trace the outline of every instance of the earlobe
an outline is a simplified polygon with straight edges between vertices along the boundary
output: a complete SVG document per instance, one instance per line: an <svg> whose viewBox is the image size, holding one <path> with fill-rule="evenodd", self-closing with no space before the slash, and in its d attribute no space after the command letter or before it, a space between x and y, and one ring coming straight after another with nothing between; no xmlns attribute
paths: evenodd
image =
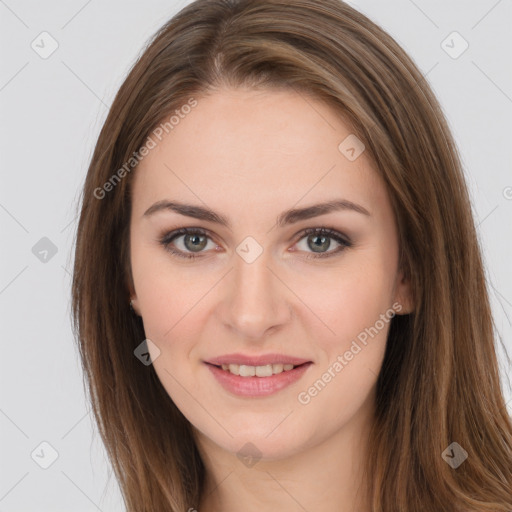
<svg viewBox="0 0 512 512"><path fill-rule="evenodd" d="M129 302L129 305L130 309L134 315L140 316L138 309L137 303L137 299L134 297L132 297Z"/></svg>

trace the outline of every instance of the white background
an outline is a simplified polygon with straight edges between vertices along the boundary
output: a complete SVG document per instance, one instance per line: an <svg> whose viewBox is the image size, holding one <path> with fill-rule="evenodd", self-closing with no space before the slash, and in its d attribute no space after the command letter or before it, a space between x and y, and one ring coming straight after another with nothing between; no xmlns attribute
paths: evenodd
<svg viewBox="0 0 512 512"><path fill-rule="evenodd" d="M78 193L83 182L95 141L119 85L153 33L188 1L154 0L142 2L114 0L34 1L0 0L0 104L1 112L0 163L1 180L0 195L1 256L0 287L1 351L0 438L0 512L123 511L121 496L114 478L108 479L108 463L85 399L79 362L70 327L70 275ZM511 224L512 212L511 131L512 107L511 2L507 0L454 1L428 0L362 0L351 3L389 32L414 59L438 95L461 152L472 198L489 278L494 288L491 299L497 327L512 356L512 276L509 265L512 258ZM469 48L455 60L444 51L440 43L455 30L469 43ZM48 59L42 59L30 45L45 30L58 42L58 48ZM30 455L45 440L58 452L58 459L47 469L42 469ZM31 250L42 237L50 238L58 252L44 264ZM512 413L512 394L505 383L512 375L500 350L504 391ZM47 457L51 449L42 447Z"/></svg>

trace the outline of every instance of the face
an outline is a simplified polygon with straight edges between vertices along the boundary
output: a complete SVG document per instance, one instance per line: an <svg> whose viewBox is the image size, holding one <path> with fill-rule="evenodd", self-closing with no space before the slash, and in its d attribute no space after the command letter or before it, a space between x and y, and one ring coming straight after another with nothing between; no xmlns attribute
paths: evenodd
<svg viewBox="0 0 512 512"><path fill-rule="evenodd" d="M133 277L132 304L142 318L156 373L173 401L192 425L200 438L235 454L250 442L263 458L278 459L326 441L359 419L371 417L376 381L383 359L390 322L394 312L403 314L410 308L408 286L398 268L398 237L393 212L383 181L379 177L347 127L333 110L315 99L290 91L225 89L197 99L197 105L151 150L134 172L130 251ZM336 202L337 208L311 208Z"/></svg>

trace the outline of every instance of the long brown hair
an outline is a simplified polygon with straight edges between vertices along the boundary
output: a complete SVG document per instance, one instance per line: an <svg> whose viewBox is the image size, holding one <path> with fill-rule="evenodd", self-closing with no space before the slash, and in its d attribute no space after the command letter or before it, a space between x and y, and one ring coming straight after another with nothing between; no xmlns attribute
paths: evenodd
<svg viewBox="0 0 512 512"><path fill-rule="evenodd" d="M77 234L73 281L73 321L93 411L122 492L128 512L185 511L198 506L204 489L205 470L188 422L164 390L152 366L144 366L133 354L145 337L142 321L128 309L132 282L129 257L130 184L143 146L147 147L153 130L177 110L222 86L288 88L326 102L351 125L387 186L398 224L400 245L400 263L412 284L415 312L392 319L383 365L377 383L376 420L372 428L366 471L371 512L396 512L477 510L507 512L512 510L512 424L502 394L494 341L495 335L482 261L468 194L457 150L439 105L426 80L409 57L389 35L363 15L339 0L197 0L184 8L159 30L122 84L98 138L84 186ZM442 455L455 442L467 452L468 458L455 470Z"/></svg>

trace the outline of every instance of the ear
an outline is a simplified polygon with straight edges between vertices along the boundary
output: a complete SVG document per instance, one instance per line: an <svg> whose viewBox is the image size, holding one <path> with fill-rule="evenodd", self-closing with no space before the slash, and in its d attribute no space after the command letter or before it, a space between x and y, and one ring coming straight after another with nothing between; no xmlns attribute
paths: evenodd
<svg viewBox="0 0 512 512"><path fill-rule="evenodd" d="M403 315L408 314L414 311L414 304L412 290L411 281L407 274L402 270L400 270L397 275L397 279L395 285L395 289L393 309L395 310L397 315Z"/></svg>
<svg viewBox="0 0 512 512"><path fill-rule="evenodd" d="M138 302L137 294L136 294L130 265L128 262L125 269L125 277L126 275L125 281L127 289L129 294L129 298L128 300L130 309L133 308L133 312L141 317Z"/></svg>
<svg viewBox="0 0 512 512"><path fill-rule="evenodd" d="M138 298L134 288L134 285L130 274L127 285L129 296L129 306L133 313L139 316L141 316L139 307Z"/></svg>
<svg viewBox="0 0 512 512"><path fill-rule="evenodd" d="M133 293L130 296L130 304L133 309L134 312L139 316L141 316L140 313L137 296L135 295L137 294Z"/></svg>

